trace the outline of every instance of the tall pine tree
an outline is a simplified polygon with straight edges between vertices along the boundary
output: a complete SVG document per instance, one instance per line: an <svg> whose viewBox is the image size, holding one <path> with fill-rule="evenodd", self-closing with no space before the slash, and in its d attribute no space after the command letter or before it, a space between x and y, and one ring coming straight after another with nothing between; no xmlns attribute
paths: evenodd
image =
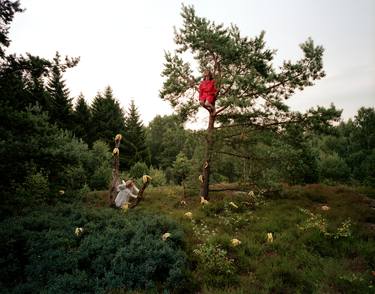
<svg viewBox="0 0 375 294"><path fill-rule="evenodd" d="M123 111L120 106L119 102L114 98L112 89L108 86L103 93L98 93L95 98L91 106L92 118L92 125L91 123L89 142L91 144L97 140L101 140L105 142L110 146L112 146L113 140L116 134L123 133L125 125L124 122L124 115Z"/></svg>
<svg viewBox="0 0 375 294"><path fill-rule="evenodd" d="M129 107L125 121L125 135L123 139L124 145L124 153L121 158L125 167L128 168L135 164L135 163L139 161L144 162L148 164L150 163L149 154L146 144L145 139L145 130L143 125L140 119L140 116L133 100L132 100Z"/></svg>
<svg viewBox="0 0 375 294"><path fill-rule="evenodd" d="M74 111L73 116L73 123L74 121L73 131L76 137L82 138L86 143L89 143L89 136L91 124L91 112L89 107L86 102L82 93L81 93L77 100Z"/></svg>
<svg viewBox="0 0 375 294"><path fill-rule="evenodd" d="M51 121L56 123L60 128L71 129L72 127L73 109L72 98L69 97L69 91L65 84L62 73L66 70L66 68L75 66L78 62L78 59L69 60L66 57L66 63L62 65L60 60L61 58L60 54L57 51L53 61L51 75L47 87L50 97L50 113Z"/></svg>
<svg viewBox="0 0 375 294"><path fill-rule="evenodd" d="M210 69L216 81L217 92L216 110L208 111L208 122L206 134L204 159L202 163L202 173L201 196L208 199L211 164L214 158L214 153L221 152L215 145L219 143L224 143L228 146L235 146L234 142L246 132L250 132L257 129L270 129L276 132L289 124L303 124L307 127L314 125L323 128L338 118L340 113L333 107L329 109L319 108L303 114L290 111L285 101L297 91L313 85L314 81L324 77L323 62L323 47L315 45L311 38L300 45L304 56L295 62L285 61L281 67L274 66L273 62L276 51L268 49L265 43L264 32L253 38L242 36L238 27L234 25L227 27L197 16L193 7L183 6L181 15L183 19L182 29L176 30L174 39L177 47L174 53L167 52L165 56L166 60L162 74L166 78L160 93L162 99L169 102L179 115L185 119L194 118L200 107L197 92L202 76L194 76L193 65L202 73L206 70ZM233 153L233 157L240 157L246 159L249 155ZM227 140L223 141L224 135Z"/></svg>

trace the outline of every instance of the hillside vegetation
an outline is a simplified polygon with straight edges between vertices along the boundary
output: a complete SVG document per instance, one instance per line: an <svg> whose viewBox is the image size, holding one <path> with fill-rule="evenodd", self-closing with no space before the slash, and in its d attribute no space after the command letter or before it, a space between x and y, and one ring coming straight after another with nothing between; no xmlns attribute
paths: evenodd
<svg viewBox="0 0 375 294"><path fill-rule="evenodd" d="M1 252L6 253L1 260L2 265L1 286L11 292L32 292L40 290L76 293L91 292L109 292L120 293L132 290L137 292L210 293L372 293L374 285L375 238L374 190L357 190L343 186L308 185L304 186L286 186L283 190L270 193L219 192L214 194L209 204L201 205L195 197L186 197L186 205L181 203L182 188L162 186L146 190L144 203L129 211L106 208L107 192L91 192L82 196L82 201L70 203L62 196L56 206L37 209L23 217L11 218L1 224ZM163 241L164 233L171 234ZM76 228L82 228L82 232L77 234ZM224 189L225 185L215 187Z"/></svg>

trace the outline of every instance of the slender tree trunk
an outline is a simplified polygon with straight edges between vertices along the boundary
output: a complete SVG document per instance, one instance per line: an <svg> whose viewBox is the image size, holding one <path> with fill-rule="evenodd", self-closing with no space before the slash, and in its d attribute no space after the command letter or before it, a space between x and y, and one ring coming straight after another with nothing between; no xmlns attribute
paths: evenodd
<svg viewBox="0 0 375 294"><path fill-rule="evenodd" d="M138 196L133 203L130 204L129 208L133 208L139 204L143 199L144 201L144 197L143 194L145 190L149 184L149 181L145 182L147 183L144 183L140 190L138 194Z"/></svg>
<svg viewBox="0 0 375 294"><path fill-rule="evenodd" d="M213 149L213 140L214 124L216 116L216 113L212 112L209 112L209 121L207 131L206 143L206 147L203 165L202 169L203 181L201 184L201 195L204 199L209 200L209 186L210 166L212 157Z"/></svg>
<svg viewBox="0 0 375 294"><path fill-rule="evenodd" d="M109 206L113 206L114 205L114 201L118 193L117 188L119 184L119 167L120 163L119 152L119 148L121 140L121 136L117 135L115 139L115 148L113 152L113 163L112 176L112 180L109 192Z"/></svg>

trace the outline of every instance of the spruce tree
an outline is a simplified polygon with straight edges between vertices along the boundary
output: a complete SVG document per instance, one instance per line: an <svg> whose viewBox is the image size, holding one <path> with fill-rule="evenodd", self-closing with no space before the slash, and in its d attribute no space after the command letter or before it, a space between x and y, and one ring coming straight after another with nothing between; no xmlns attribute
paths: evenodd
<svg viewBox="0 0 375 294"><path fill-rule="evenodd" d="M146 146L145 137L145 130L143 125L140 119L140 116L133 100L132 100L128 109L126 118L125 119L125 135L123 139L124 145L124 153L122 159L125 166L128 168L132 166L137 162L144 162L149 164L149 154L148 150Z"/></svg>
<svg viewBox="0 0 375 294"><path fill-rule="evenodd" d="M90 129L90 135L89 139L90 145L97 140L101 140L108 144L108 145L112 147L114 138L116 134L120 133L123 135L125 125L124 124L124 114L121 108L119 103L113 95L113 92L110 86L107 86L103 93L98 93L95 98L91 106L92 119L92 123Z"/></svg>
<svg viewBox="0 0 375 294"><path fill-rule="evenodd" d="M47 87L50 97L50 115L51 121L56 123L59 127L64 129L68 129L72 128L73 109L72 98L69 97L69 91L65 84L62 73L66 69L60 64L60 55L57 51L53 61L51 75Z"/></svg>
<svg viewBox="0 0 375 294"><path fill-rule="evenodd" d="M90 109L84 98L83 94L81 93L78 98L75 107L73 115L73 123L74 121L73 131L76 137L82 138L86 143L89 143L89 136L91 124L91 114Z"/></svg>

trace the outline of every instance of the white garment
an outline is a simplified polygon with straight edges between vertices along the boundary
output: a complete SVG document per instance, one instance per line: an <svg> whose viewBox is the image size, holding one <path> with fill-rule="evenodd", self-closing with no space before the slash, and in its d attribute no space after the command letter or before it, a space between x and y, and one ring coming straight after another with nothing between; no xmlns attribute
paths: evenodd
<svg viewBox="0 0 375 294"><path fill-rule="evenodd" d="M137 198L137 195L139 191L139 190L134 184L131 188L127 188L125 184L120 184L118 187L119 191L120 190L116 197L115 202L116 206L119 207L120 207L125 203L129 202L129 197Z"/></svg>

